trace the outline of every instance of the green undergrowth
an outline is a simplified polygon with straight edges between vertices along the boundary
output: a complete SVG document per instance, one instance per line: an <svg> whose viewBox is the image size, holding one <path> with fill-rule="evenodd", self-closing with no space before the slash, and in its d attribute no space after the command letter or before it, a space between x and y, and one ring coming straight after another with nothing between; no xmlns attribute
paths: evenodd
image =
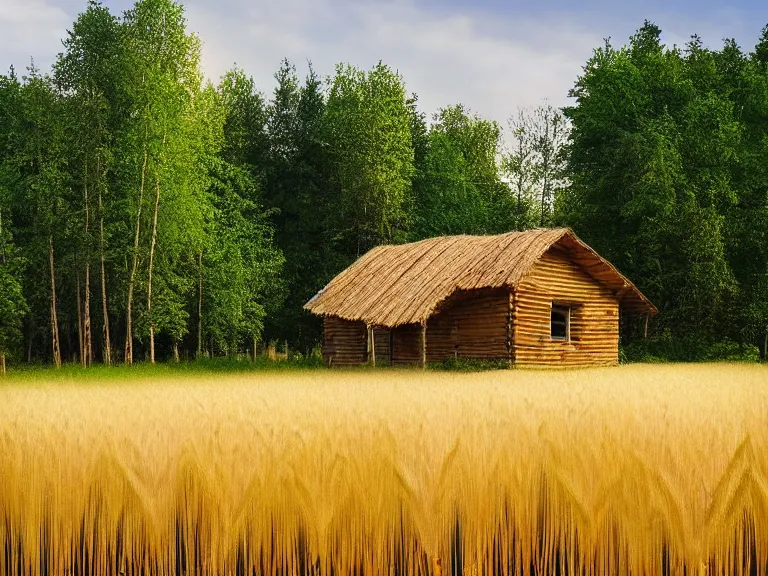
<svg viewBox="0 0 768 576"><path fill-rule="evenodd" d="M746 362L753 363L759 361L759 349L754 345L739 343L726 339L715 342L708 342L699 337L673 337L668 333L658 336L637 340L621 346L619 351L620 363L668 363L691 362Z"/></svg>
<svg viewBox="0 0 768 576"><path fill-rule="evenodd" d="M321 357L314 355L305 358L299 355L287 359L271 360L264 355L255 359L214 358L176 362L159 362L153 365L147 362L138 362L130 366L121 364L110 366L95 364L85 369L76 363L66 363L58 370L49 365L37 364L9 365L6 379L0 378L0 385L4 380L29 382L58 381L96 382L114 380L148 380L165 377L188 377L231 374L326 371L347 372L388 372L419 369L417 365L373 367L369 365L327 368ZM728 342L720 343L706 347L689 343L659 341L658 339L649 339L620 347L620 364L657 363L758 362L758 348ZM510 369L509 362L502 360L493 361L458 359L452 359L437 363L428 363L427 371L467 373Z"/></svg>
<svg viewBox="0 0 768 576"><path fill-rule="evenodd" d="M434 370L446 371L469 372L509 369L511 364L506 360L477 360L454 358L438 363L429 363L428 368Z"/></svg>
<svg viewBox="0 0 768 576"><path fill-rule="evenodd" d="M160 362L153 364L146 362L136 362L131 367L123 364L108 366L96 364L84 369L80 364L65 364L58 370L49 365L28 365L9 366L7 378L17 380L76 380L80 381L99 380L147 379L165 376L202 376L214 374L232 374L254 372L267 372L312 370L325 367L322 360L315 357L271 360L265 356L257 357L255 361L248 359L216 358L173 362Z"/></svg>

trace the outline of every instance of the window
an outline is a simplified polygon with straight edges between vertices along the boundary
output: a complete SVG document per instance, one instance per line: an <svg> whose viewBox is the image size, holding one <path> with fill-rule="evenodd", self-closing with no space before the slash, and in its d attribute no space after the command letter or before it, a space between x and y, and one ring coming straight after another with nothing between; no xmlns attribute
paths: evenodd
<svg viewBox="0 0 768 576"><path fill-rule="evenodd" d="M560 306L553 303L551 311L551 339L557 341L570 341L570 308L568 307Z"/></svg>

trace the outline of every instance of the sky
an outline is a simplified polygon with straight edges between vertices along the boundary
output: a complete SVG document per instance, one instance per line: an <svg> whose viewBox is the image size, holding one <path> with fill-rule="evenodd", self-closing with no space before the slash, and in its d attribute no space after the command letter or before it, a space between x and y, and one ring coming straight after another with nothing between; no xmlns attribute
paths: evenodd
<svg viewBox="0 0 768 576"><path fill-rule="evenodd" d="M301 77L306 73L308 59L321 76L331 75L337 62L347 62L368 70L380 60L402 74L409 92L417 92L421 109L430 115L443 105L462 103L481 116L505 123L518 108L535 106L545 101L557 106L568 105L568 92L593 50L609 37L614 45L622 45L646 18L661 26L665 43L682 45L695 32L710 46L719 47L723 38L735 38L747 52L753 47L768 19L768 7L763 0L649 0L632 2L627 0L526 0L279 0L186 0L188 28L203 40L203 72L214 81L236 63L254 78L260 90L269 95L275 86L273 76L284 56L294 62ZM40 69L48 70L70 25L86 5L86 0L0 0L0 67L23 70L32 56ZM103 0L116 15L131 6L132 0Z"/></svg>

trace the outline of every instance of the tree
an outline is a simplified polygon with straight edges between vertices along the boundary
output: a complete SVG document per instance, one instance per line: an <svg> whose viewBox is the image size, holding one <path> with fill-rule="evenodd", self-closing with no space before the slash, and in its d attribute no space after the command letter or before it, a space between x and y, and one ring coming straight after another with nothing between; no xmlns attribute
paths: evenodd
<svg viewBox="0 0 768 576"><path fill-rule="evenodd" d="M129 212L134 225L134 238L127 294L125 360L129 365L133 360L133 300L139 261L146 258L146 305L144 322L149 342L149 360L155 362L156 316L153 312L153 285L160 227L164 225L181 230L177 223L182 214L192 217L191 228L199 228L200 219L179 209L180 207L195 208L195 175L198 167L197 158L189 153L196 148L187 146L186 138L195 134L190 125L194 125L194 103L202 85L199 68L200 46L197 38L186 33L182 7L171 0L141 0L125 16L127 47L127 92L131 103L134 120L128 131L125 146L133 151L130 158L135 169ZM143 229L147 231L145 243L141 242ZM174 258L166 258L164 262L171 262Z"/></svg>
<svg viewBox="0 0 768 576"><path fill-rule="evenodd" d="M57 246L64 241L70 209L66 201L68 178L62 102L49 76L41 75L32 63L19 90L16 127L11 136L11 145L14 151L8 162L8 170L15 175L13 206L16 210L17 230L26 232L20 239L25 247L27 267L26 273L32 280L39 277L39 270L48 270L48 294L37 281L29 283L36 289L28 300L34 311L45 310L47 303L50 331L51 357L55 367L60 367L62 362L56 275Z"/></svg>
<svg viewBox="0 0 768 576"><path fill-rule="evenodd" d="M283 261L282 254L272 245L273 228L269 221L272 212L261 210L261 183L266 177L263 164L268 149L265 130L266 116L263 100L250 79L237 69L226 73L216 91L205 91L210 110L201 117L208 119L207 129L195 131L209 134L208 152L200 155L208 175L205 202L211 209L205 213L202 243L196 250L195 274L197 278L197 354L222 352L235 355L243 343L254 347L261 337L266 313L274 307L273 297L279 286L279 275Z"/></svg>
<svg viewBox="0 0 768 576"><path fill-rule="evenodd" d="M212 189L214 212L208 235L208 241L201 264L202 271L200 315L203 319L201 329L206 335L210 353L220 349L231 355L237 352L241 343L245 342L255 347L261 336L267 311L270 306L270 296L274 293L283 262L282 253L273 246L272 239L273 230L266 213L248 198L254 195L255 181L248 172L231 164L218 162L213 168L217 178Z"/></svg>
<svg viewBox="0 0 768 576"><path fill-rule="evenodd" d="M335 237L337 196L331 177L332 156L329 149L325 97L320 80L310 64L308 74L300 87L287 90L287 85L297 87L296 79L289 74L278 75L278 86L270 109L275 113L279 109L291 112L281 124L291 129L284 132L282 149L291 151L282 163L274 162L272 166L282 165L281 170L271 172L273 179L281 173L285 192L265 199L269 206L278 211L273 217L276 227L276 242L286 258L282 276L285 284L283 304L266 318L265 330L269 337L290 341L298 348L308 353L320 339L321 323L316 317L303 309L303 305L343 266ZM272 121L272 134L278 136L277 123Z"/></svg>
<svg viewBox="0 0 768 576"><path fill-rule="evenodd" d="M326 114L334 173L339 192L338 208L341 224L338 234L347 247L346 251L351 257L358 256L375 245L403 241L409 226L408 208L410 201L414 154L411 143L410 118L402 78L380 63L367 73L350 66L339 65L331 85L327 103Z"/></svg>
<svg viewBox="0 0 768 576"><path fill-rule="evenodd" d="M659 326L679 335L697 334L708 341L727 332L728 307L737 289L728 255L725 217L736 198L730 175L739 146L740 130L726 93L716 91L717 76L714 56L694 37L684 51L662 47L659 28L647 22L623 49L614 49L609 43L595 51L571 93L577 103L564 111L572 123L569 165L571 184L562 203L565 220L589 243L627 274L660 307Z"/></svg>
<svg viewBox="0 0 768 576"><path fill-rule="evenodd" d="M267 130L267 119L268 113L264 97L257 89L252 78L247 76L242 69L235 68L225 73L218 86L219 100L224 112L223 141L220 155L222 159L233 165L245 168L251 175L257 185L253 190L254 194L262 195L266 177L265 168L270 148L270 142Z"/></svg>
<svg viewBox="0 0 768 576"><path fill-rule="evenodd" d="M83 261L76 264L84 270L84 296L82 309L80 303L79 271L78 276L78 325L83 327L79 343L80 358L85 367L92 361L90 287L92 254L98 252L101 291L103 344L102 357L106 364L111 364L111 346L106 274L105 196L108 192L110 166L113 155L115 126L119 115L117 94L118 72L121 59L121 40L119 23L109 10L94 0L89 0L87 8L78 18L64 43L65 51L59 55L54 67L54 76L57 86L66 96L65 104L69 138L66 146L70 152L70 173L82 190L81 209L77 212L82 227L77 236L77 247Z"/></svg>
<svg viewBox="0 0 768 576"><path fill-rule="evenodd" d="M414 224L411 235L415 239L454 234L487 233L490 229L489 222L492 206L488 198L484 196L472 177L467 161L455 141L441 131L435 130L429 133L429 150L424 163L423 176L424 180L419 189L420 194L415 200Z"/></svg>
<svg viewBox="0 0 768 576"><path fill-rule="evenodd" d="M503 157L502 164L502 171L509 179L516 205L519 221L516 229L523 230L533 227L537 220L537 202L535 156L532 136L534 129L534 123L531 115L526 109L519 109L516 116L509 118L508 123L512 137L512 147L510 152Z"/></svg>
<svg viewBox="0 0 768 576"><path fill-rule="evenodd" d="M766 360L768 356L768 173L765 162L768 149L768 28L766 26L752 54L744 54L733 40L727 41L722 51L715 55L718 90L728 95L733 104L734 116L742 128L736 161L730 163L730 179L736 192L736 200L726 213L727 255L738 284L738 296L732 303L732 309L736 312L731 322L738 327L740 337L759 346L762 359Z"/></svg>
<svg viewBox="0 0 768 576"><path fill-rule="evenodd" d="M508 119L513 138L512 151L504 158L504 167L513 184L522 215L534 216L525 212L533 196L538 207L536 216L528 224L534 223L540 227L553 226L555 218L555 197L567 186L566 165L566 147L569 129L567 120L560 111L546 103L531 110L520 109L516 117Z"/></svg>
<svg viewBox="0 0 768 576"><path fill-rule="evenodd" d="M6 358L20 347L22 339L22 321L28 310L27 304L23 294L22 285L22 263L17 251L12 243L12 239L7 227L3 226L3 199L0 195L0 375L6 375Z"/></svg>
<svg viewBox="0 0 768 576"><path fill-rule="evenodd" d="M414 152L414 169L412 179L412 201L409 209L412 213L410 237L419 237L418 229L420 228L418 221L419 216L417 206L419 199L428 198L427 188L430 184L427 172L427 161L429 150L429 131L425 112L419 111L417 93L413 93L406 103L410 121L411 145Z"/></svg>
<svg viewBox="0 0 768 576"><path fill-rule="evenodd" d="M486 234L507 231L515 227L516 214L508 186L501 181L497 158L499 154L501 134L498 124L469 113L462 105L441 108L434 116L434 122L429 131L427 148L422 178L414 204L414 227L411 236L416 239L447 234Z"/></svg>

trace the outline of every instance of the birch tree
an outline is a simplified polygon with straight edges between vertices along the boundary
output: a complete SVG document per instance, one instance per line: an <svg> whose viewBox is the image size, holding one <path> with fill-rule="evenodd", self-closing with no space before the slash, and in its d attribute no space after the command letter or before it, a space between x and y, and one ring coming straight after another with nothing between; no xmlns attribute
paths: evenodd
<svg viewBox="0 0 768 576"><path fill-rule="evenodd" d="M326 112L335 173L339 188L339 209L343 223L340 233L348 241L350 255L359 255L378 244L403 241L408 230L414 155L411 143L410 121L403 79L386 66L380 63L367 73L354 67L339 65L330 88Z"/></svg>
<svg viewBox="0 0 768 576"><path fill-rule="evenodd" d="M155 362L156 319L153 313L153 277L158 246L158 230L161 210L174 214L164 197L176 185L176 193L190 183L184 176L180 185L175 184L190 164L183 147L182 134L190 134L183 129L184 124L191 121L193 100L200 91L201 77L199 69L200 44L197 38L186 33L182 7L170 0L142 0L125 14L127 47L126 68L128 93L131 103L134 120L128 132L126 146L131 149L134 175L129 210L133 232L133 247L131 251L126 308L125 363L133 362L134 314L133 307L140 262L144 264L142 279L146 298L145 321L149 347L149 361Z"/></svg>
<svg viewBox="0 0 768 576"><path fill-rule="evenodd" d="M78 263L83 270L84 286L82 308L78 305L78 318L82 317L82 335L79 341L81 361L85 367L93 360L91 329L91 278L92 264L97 253L102 315L102 359L108 366L111 362L111 342L106 273L105 205L108 201L109 176L114 150L114 138L119 112L117 103L118 73L121 60L121 39L118 19L97 1L90 0L85 12L80 14L64 43L64 52L59 55L54 68L56 83L66 96L69 127L70 172L81 191L81 208L77 212L81 223L78 246L83 261ZM78 302L80 301L80 290L78 285Z"/></svg>
<svg viewBox="0 0 768 576"><path fill-rule="evenodd" d="M7 194L0 194L0 375L6 375L7 357L21 348L22 336L22 321L28 310L22 287L22 259L12 241L12 237L7 225L7 211L4 207L7 200ZM8 190L0 188L4 193ZM4 217L6 222L4 227Z"/></svg>
<svg viewBox="0 0 768 576"><path fill-rule="evenodd" d="M57 258L60 254L57 248L62 240L69 216L65 198L68 176L65 170L66 158L62 105L49 76L41 74L32 63L21 87L18 111L21 121L15 135L13 164L17 173L17 201L23 202L25 210L19 217L28 223L26 243L30 271L35 278L39 278L39 270L47 271L51 357L54 365L59 368L62 363L57 290Z"/></svg>
<svg viewBox="0 0 768 576"><path fill-rule="evenodd" d="M562 112L547 103L532 109L519 109L516 115L508 120L511 136L511 149L504 157L503 168L510 180L523 218L521 222L521 228L535 226L545 227L554 225L556 197L568 184L567 173L567 145L569 134L569 124ZM535 211L532 204L536 205Z"/></svg>
<svg viewBox="0 0 768 576"><path fill-rule="evenodd" d="M423 163L421 181L415 201L413 239L449 234L488 234L507 231L514 228L516 220L515 206L510 202L511 198L508 187L501 181L498 160L500 152L501 132L497 123L474 115L461 104L440 109L434 116L427 140L427 149Z"/></svg>

